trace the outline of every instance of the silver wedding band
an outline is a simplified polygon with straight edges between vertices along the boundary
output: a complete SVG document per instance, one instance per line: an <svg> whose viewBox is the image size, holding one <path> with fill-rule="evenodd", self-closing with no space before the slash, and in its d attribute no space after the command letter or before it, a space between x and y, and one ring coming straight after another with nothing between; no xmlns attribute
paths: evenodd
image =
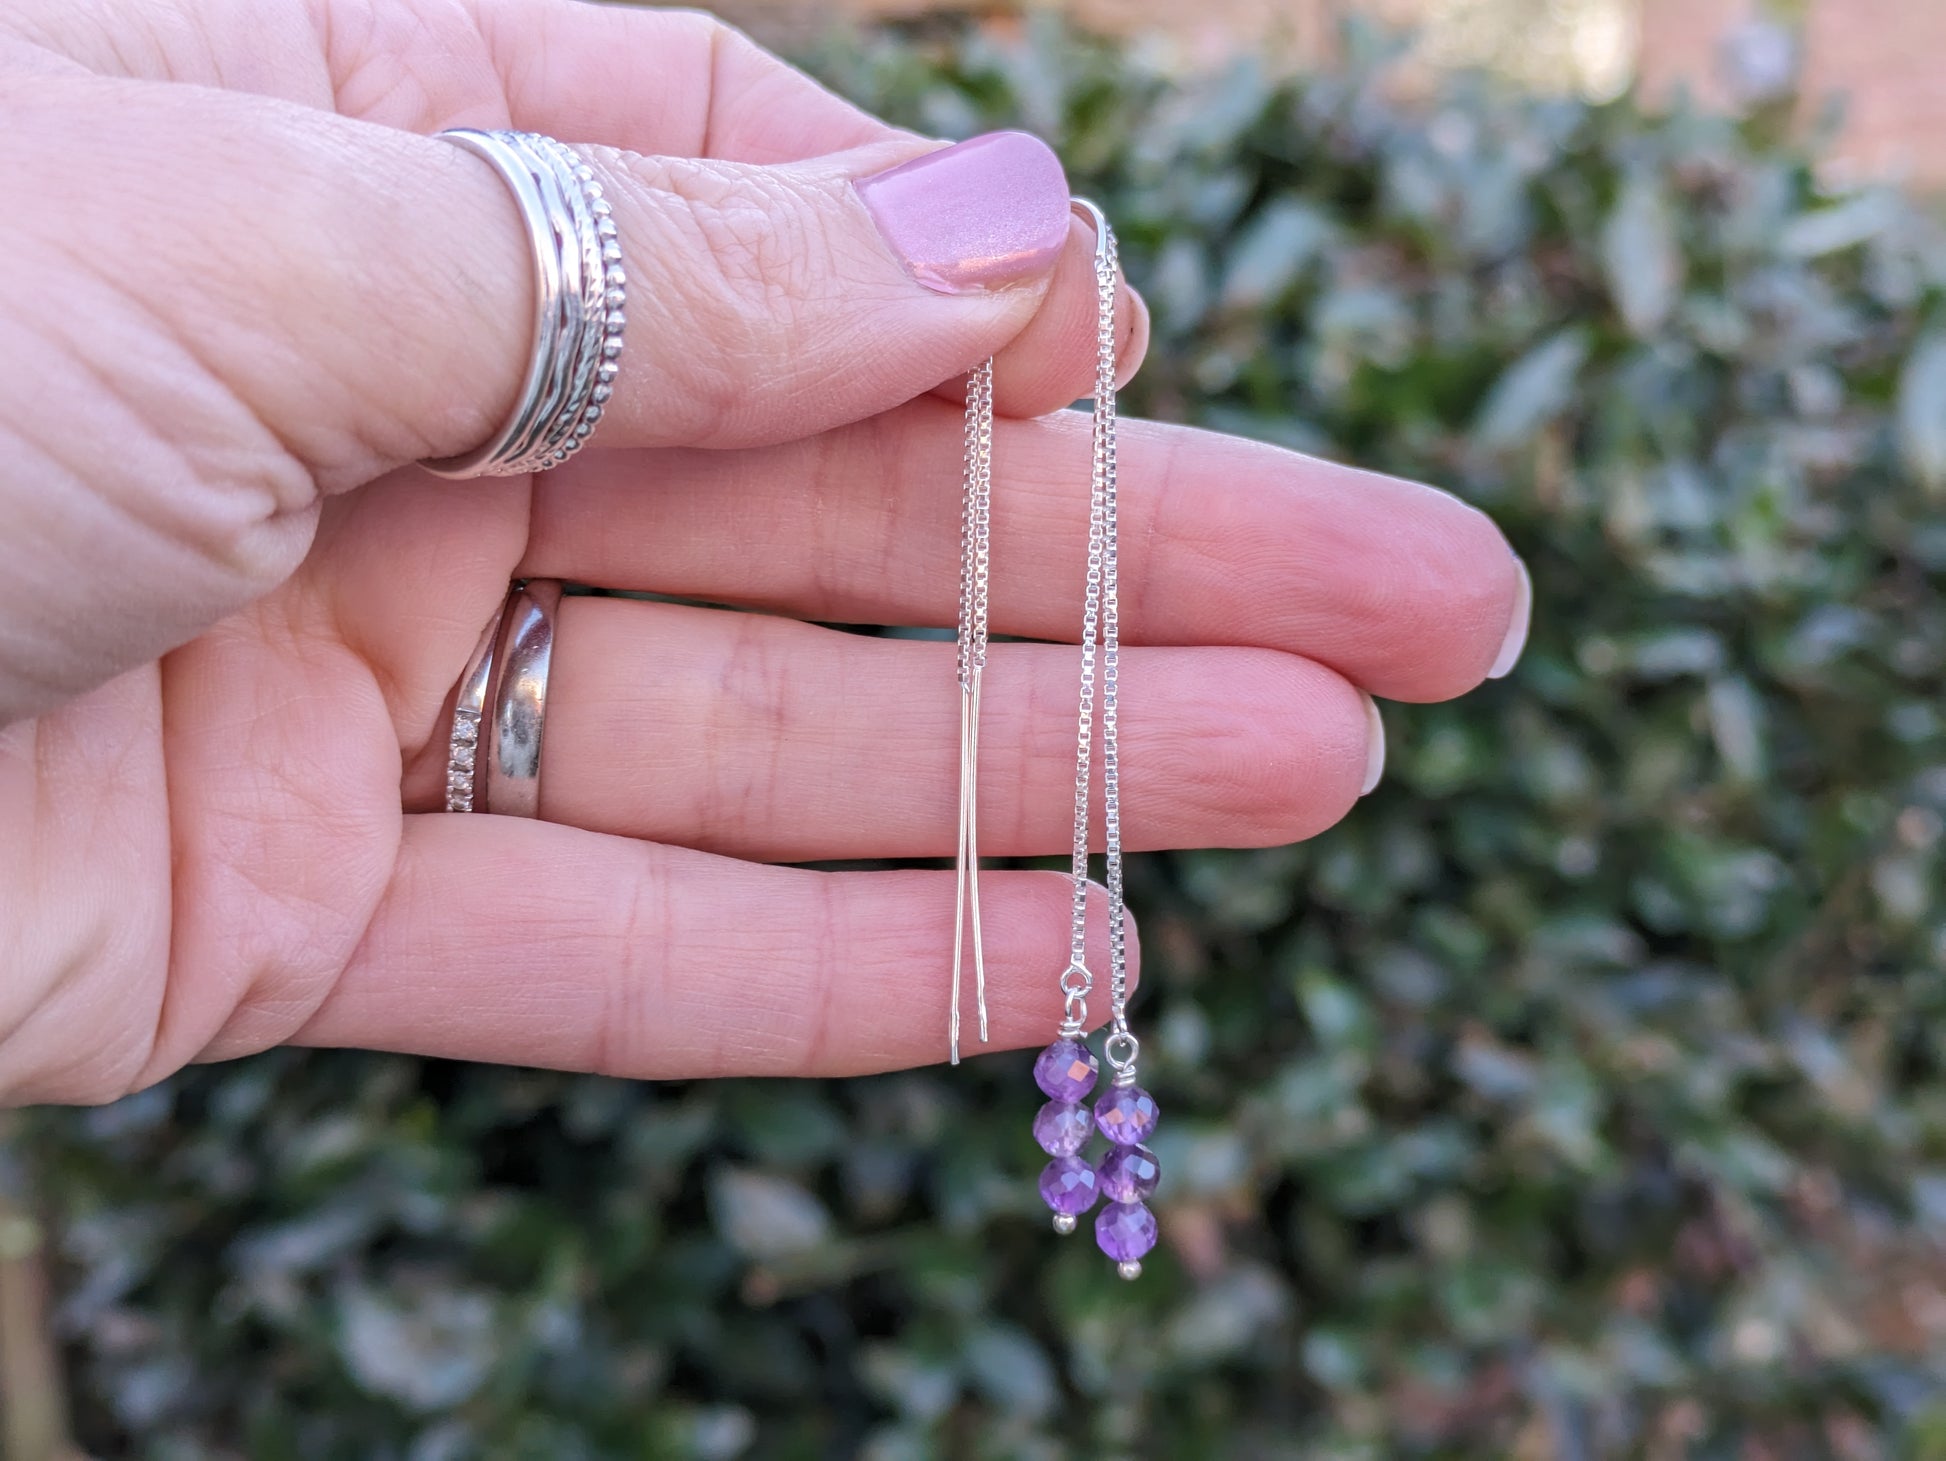
<svg viewBox="0 0 1946 1461"><path fill-rule="evenodd" d="M562 593L562 583L548 578L518 581L486 627L458 685L450 727L445 809L449 812L477 812L534 818L539 814L542 745L556 621Z"/></svg>
<svg viewBox="0 0 1946 1461"><path fill-rule="evenodd" d="M485 810L494 814L535 818L539 813L542 737L561 584L553 579L530 579L516 585L507 603L500 629L494 708L486 731Z"/></svg>
<svg viewBox="0 0 1946 1461"><path fill-rule="evenodd" d="M518 206L533 254L535 293L533 344L528 368L513 410L498 432L471 452L421 464L439 476L454 478L524 474L558 466L586 444L602 417L619 368L626 314L626 276L615 222L592 169L566 145L538 133L460 129L445 130L435 135L487 161L506 183Z"/></svg>

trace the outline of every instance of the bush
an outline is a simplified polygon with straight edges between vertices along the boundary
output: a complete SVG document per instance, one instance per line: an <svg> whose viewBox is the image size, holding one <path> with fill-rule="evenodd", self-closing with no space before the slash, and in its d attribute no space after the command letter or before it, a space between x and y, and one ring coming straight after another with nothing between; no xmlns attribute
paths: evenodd
<svg viewBox="0 0 1946 1461"><path fill-rule="evenodd" d="M1141 1284L1121 1285L1088 1245L1049 1239L1035 1198L1025 1057L839 1084L642 1085L341 1054L280 1054L185 1076L105 1111L34 1116L29 1143L58 1228L64 1333L83 1440L99 1453L157 1458L1164 1457L1946 1456L1941 1390L1946 1088L1933 1030L1946 1008L1940 835L1946 826L1946 519L1945 251L1926 216L1889 191L1821 192L1806 151L1753 123L1503 95L1470 78L1402 102L1369 38L1337 73L1280 81L1252 64L1191 84L1044 28L1015 41L924 28L822 58L841 90L937 133L1018 121L1048 135L1121 226L1127 263L1155 306L1156 347L1129 404L1447 484L1493 511L1533 567L1537 628L1519 674L1453 707L1389 707L1389 779L1342 827L1300 849L1143 858L1132 877L1149 957L1141 1015L1162 1105L1167 1247Z"/></svg>

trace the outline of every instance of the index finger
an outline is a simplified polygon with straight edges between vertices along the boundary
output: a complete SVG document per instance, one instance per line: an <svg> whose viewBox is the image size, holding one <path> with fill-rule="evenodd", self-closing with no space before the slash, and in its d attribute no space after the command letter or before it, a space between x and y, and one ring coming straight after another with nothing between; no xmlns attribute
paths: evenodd
<svg viewBox="0 0 1946 1461"><path fill-rule="evenodd" d="M1442 491L1240 439L1163 423L1124 420L1119 448L1123 637L1127 643L1261 646L1316 659L1377 696L1412 701L1450 699L1504 668L1526 632L1526 571L1486 515ZM814 439L746 453L597 451L537 480L525 572L780 611L816 621L951 626L957 611L962 415L949 405L927 399ZM1088 517L1090 430L1086 414L1062 411L1041 420L997 423L994 450L992 597L995 632L1068 641L1077 633Z"/></svg>

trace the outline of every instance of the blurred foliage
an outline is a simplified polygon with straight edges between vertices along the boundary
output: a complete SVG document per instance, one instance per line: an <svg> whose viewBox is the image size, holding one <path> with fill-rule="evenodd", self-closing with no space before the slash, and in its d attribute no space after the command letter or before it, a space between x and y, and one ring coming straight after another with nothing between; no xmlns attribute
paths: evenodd
<svg viewBox="0 0 1946 1461"><path fill-rule="evenodd" d="M1342 71L1279 81L1250 65L1190 83L1048 28L988 36L924 27L850 44L820 60L841 91L941 135L1017 121L1057 141L1078 184L1107 204L1155 313L1155 346L1130 405L1442 483L1493 511L1533 567L1537 627L1519 673L1452 707L1391 707L1388 780L1342 827L1302 848L1147 857L1132 874L1148 952L1141 1019L1163 1108L1164 1244L1141 1284L1121 1285L1087 1242L1051 1239L1036 1198L1025 1056L849 1083L649 1086L338 1054L281 1054L185 1076L105 1111L35 1116L30 1140L58 1220L64 1327L83 1439L101 1454L164 1458L1073 1458L1946 1456L1946 1076L1941 1063L1946 707L1946 251L1927 216L1888 191L1822 192L1806 154L1753 123L1509 96L1466 78L1408 104L1392 97L1381 43L1356 35Z"/></svg>

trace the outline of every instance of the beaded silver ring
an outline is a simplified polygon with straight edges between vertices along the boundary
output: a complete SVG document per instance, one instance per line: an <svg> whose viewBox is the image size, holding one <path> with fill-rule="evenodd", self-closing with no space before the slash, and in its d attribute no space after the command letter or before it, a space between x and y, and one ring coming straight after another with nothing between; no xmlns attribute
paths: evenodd
<svg viewBox="0 0 1946 1461"><path fill-rule="evenodd" d="M586 443L604 414L619 367L626 317L626 276L616 225L593 169L564 143L538 133L460 129L445 130L435 135L487 161L506 183L517 204L534 254L535 324L530 363L513 411L498 432L471 452L422 463L431 473L450 478L514 475L546 470L565 462Z"/></svg>

